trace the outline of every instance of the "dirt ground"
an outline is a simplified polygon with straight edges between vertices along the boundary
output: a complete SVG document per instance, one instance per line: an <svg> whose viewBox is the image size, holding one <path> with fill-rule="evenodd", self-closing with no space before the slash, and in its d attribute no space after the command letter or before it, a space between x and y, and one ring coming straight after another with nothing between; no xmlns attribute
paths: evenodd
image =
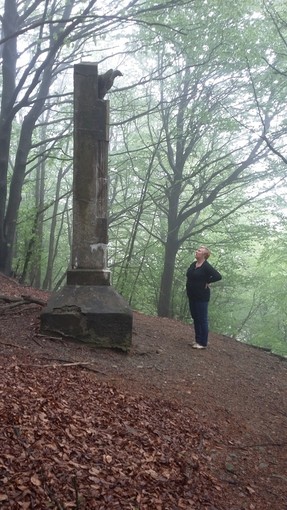
<svg viewBox="0 0 287 510"><path fill-rule="evenodd" d="M287 510L287 360L221 335L211 334L208 350L192 350L193 331L191 326L173 320L146 316L134 311L133 344L129 354L105 350L97 350L62 339L48 338L39 333L39 316L42 306L32 302L12 302L5 298L28 296L45 301L50 297L47 293L21 286L13 280L0 276L0 388L1 392L0 409L0 509L88 509L173 510Z"/></svg>

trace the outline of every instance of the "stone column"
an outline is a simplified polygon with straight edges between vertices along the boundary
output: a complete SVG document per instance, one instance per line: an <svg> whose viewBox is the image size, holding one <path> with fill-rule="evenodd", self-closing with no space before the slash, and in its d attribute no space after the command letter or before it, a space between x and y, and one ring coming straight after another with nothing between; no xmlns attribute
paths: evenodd
<svg viewBox="0 0 287 510"><path fill-rule="evenodd" d="M84 63L75 66L74 81L74 173L73 196L73 229L72 270L67 275L67 283L101 285L110 285L110 272L107 268L108 224L108 154L109 132L109 102L98 98L98 69L94 64Z"/></svg>
<svg viewBox="0 0 287 510"><path fill-rule="evenodd" d="M131 346L132 334L132 311L124 300L110 284L110 272L107 266L108 242L108 153L109 131L109 102L98 97L98 69L96 64L88 63L74 65L74 167L73 190L73 228L72 269L67 272L67 284L58 292L53 295L41 315L41 333L57 335L92 344L96 347L116 348L127 352Z"/></svg>

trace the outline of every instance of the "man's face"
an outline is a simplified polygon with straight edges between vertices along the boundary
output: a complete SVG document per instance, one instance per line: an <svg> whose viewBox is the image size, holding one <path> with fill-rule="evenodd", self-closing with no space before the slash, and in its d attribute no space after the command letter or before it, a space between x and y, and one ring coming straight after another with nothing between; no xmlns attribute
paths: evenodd
<svg viewBox="0 0 287 510"><path fill-rule="evenodd" d="M207 250L203 247L199 247L196 251L195 254L196 258L201 258L203 257L204 259L207 253Z"/></svg>

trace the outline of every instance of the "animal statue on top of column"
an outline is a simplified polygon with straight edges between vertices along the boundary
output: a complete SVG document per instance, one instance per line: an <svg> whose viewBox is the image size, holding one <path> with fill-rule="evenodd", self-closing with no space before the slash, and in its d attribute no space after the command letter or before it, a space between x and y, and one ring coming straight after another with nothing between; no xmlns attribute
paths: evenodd
<svg viewBox="0 0 287 510"><path fill-rule="evenodd" d="M103 99L106 94L110 89L113 86L114 80L117 76L123 76L123 75L119 70L115 70L111 69L102 74L101 73L98 77L98 97L99 99Z"/></svg>

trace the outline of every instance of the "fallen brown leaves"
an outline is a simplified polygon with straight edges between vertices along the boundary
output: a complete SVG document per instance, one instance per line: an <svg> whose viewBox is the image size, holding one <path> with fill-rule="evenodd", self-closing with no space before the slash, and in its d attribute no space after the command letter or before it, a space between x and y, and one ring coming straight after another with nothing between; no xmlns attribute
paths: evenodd
<svg viewBox="0 0 287 510"><path fill-rule="evenodd" d="M72 343L65 339L42 336L39 331L39 312L50 293L22 286L13 280L0 275L0 303L3 307L0 316L0 510L91 510L271 510L287 510L287 480L286 476L287 446L286 410L287 366L285 361L267 353L219 335L210 334L210 346L204 353L191 350L192 330L188 325L175 321L134 313L133 344L128 356L109 350L95 350L88 346Z"/></svg>
<svg viewBox="0 0 287 510"><path fill-rule="evenodd" d="M2 367L2 377L0 417L1 432L0 443L1 452L0 469L3 485L0 493L1 509L21 509L135 509L149 510L225 508L222 502L223 489L213 479L208 467L210 459L206 452L213 438L212 431L201 426L192 412L183 411L174 404L163 404L159 401L132 396L105 383L96 381L78 367L40 366L19 366L15 358Z"/></svg>

